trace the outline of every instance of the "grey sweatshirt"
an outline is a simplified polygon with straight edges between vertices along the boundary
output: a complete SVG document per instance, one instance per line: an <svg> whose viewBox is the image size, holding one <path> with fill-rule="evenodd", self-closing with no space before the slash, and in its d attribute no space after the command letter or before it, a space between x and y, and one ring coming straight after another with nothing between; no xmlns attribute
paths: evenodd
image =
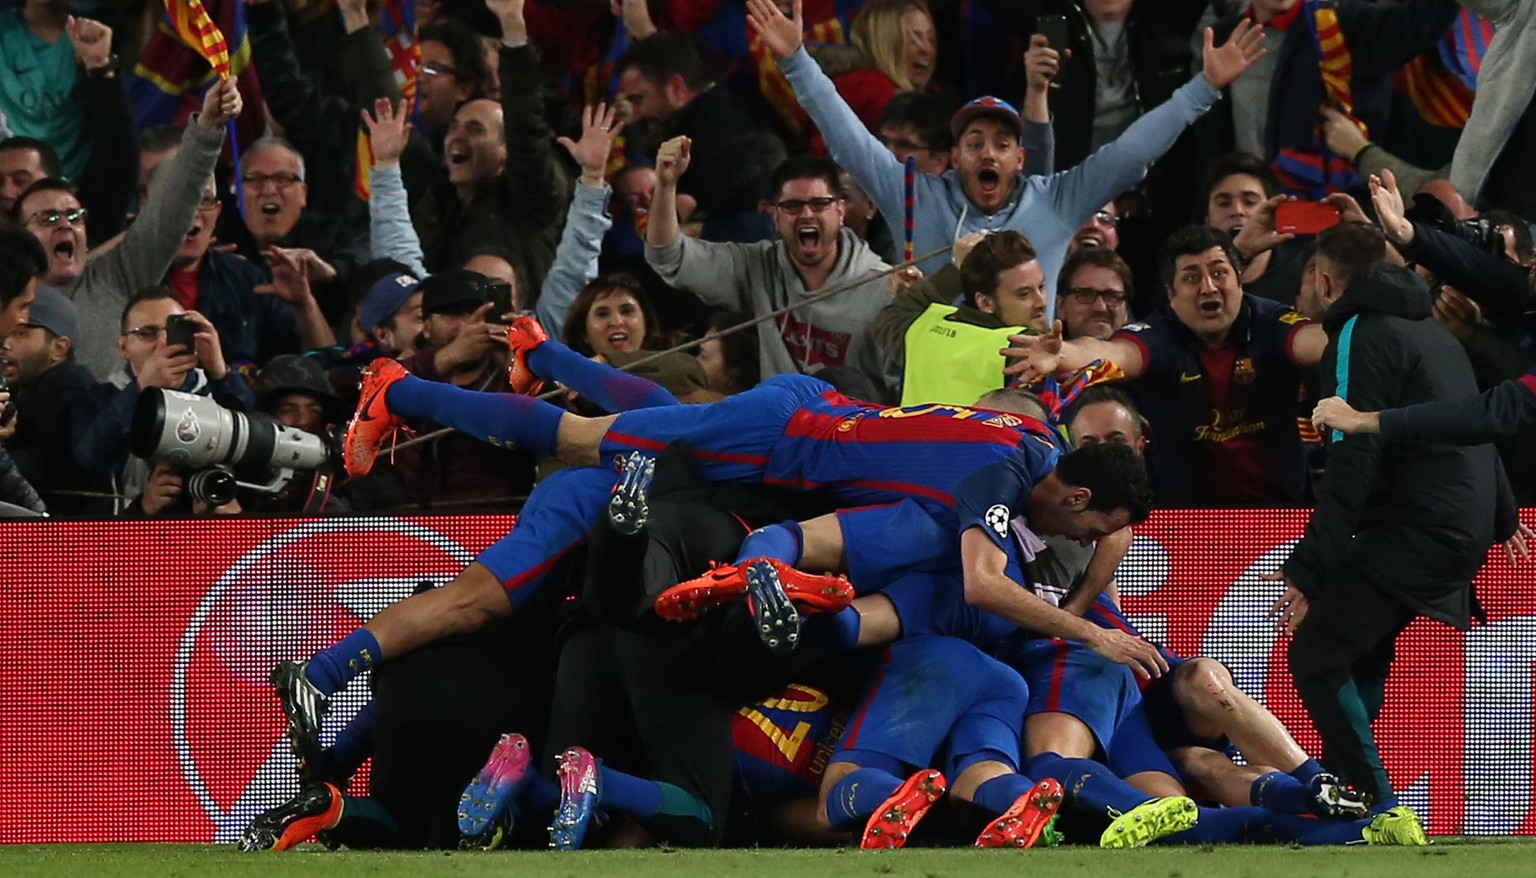
<svg viewBox="0 0 1536 878"><path fill-rule="evenodd" d="M743 310L757 317L817 294L807 291L782 242L716 243L701 241L681 234L665 246L646 245L646 262L670 285L697 295L706 305ZM841 364L859 369L880 389L886 386L880 359L868 334L874 318L890 300L883 278L876 278L819 302L790 311L787 316L757 324L762 378L784 373L813 372L822 366ZM822 290L884 270L889 266L847 227L839 230L838 259Z"/></svg>
<svg viewBox="0 0 1536 878"><path fill-rule="evenodd" d="M60 290L75 303L79 318L80 338L75 340L76 359L99 380L106 380L121 364L117 346L123 309L132 296L141 289L161 283L179 247L192 226L206 184L223 145L224 129L210 130L194 121L186 127L178 153L170 159L162 182L116 248L88 262L83 272Z"/></svg>

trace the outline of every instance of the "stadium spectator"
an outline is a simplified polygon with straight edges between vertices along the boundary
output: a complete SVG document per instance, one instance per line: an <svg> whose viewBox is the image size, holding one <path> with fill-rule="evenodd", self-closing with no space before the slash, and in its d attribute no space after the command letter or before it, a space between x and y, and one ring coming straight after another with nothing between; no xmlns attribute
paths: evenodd
<svg viewBox="0 0 1536 878"><path fill-rule="evenodd" d="M73 451L78 464L89 473L105 473L113 479L120 497L136 497L145 485L151 468L142 459L130 456L130 429L134 408L142 390L157 387L219 398L227 405L254 411L255 401L248 384L227 365L216 327L202 315L186 311L168 288L150 286L134 295L121 314L117 348L122 365L104 382L97 383L73 414ZM169 316L183 314L195 325L193 350L166 344L166 329ZM155 497L167 493L171 475L163 473Z"/></svg>
<svg viewBox="0 0 1536 878"><path fill-rule="evenodd" d="M1269 231L1273 232L1273 205L1269 201L1280 194L1279 182L1270 166L1254 155L1239 152L1227 154L1207 162L1199 193L1205 224L1235 237L1240 235L1251 219L1264 211L1263 218L1269 222ZM1253 252L1238 248L1240 279L1245 292L1287 304L1295 303L1306 246L1299 242L1285 244L1275 249Z"/></svg>
<svg viewBox="0 0 1536 878"><path fill-rule="evenodd" d="M111 28L93 19L72 17L68 5L47 0L29 0L0 13L0 51L9 62L0 73L0 111L13 134L34 137L50 144L60 157L61 177L79 179L92 156L92 106L82 82L115 73Z"/></svg>
<svg viewBox="0 0 1536 878"><path fill-rule="evenodd" d="M283 425L313 434L330 442L330 430L343 422L347 413L316 359L299 355L285 354L273 358L261 371L257 379L257 408ZM351 511L345 496L345 487L328 461L321 469L299 471L275 494L244 491L240 494L242 511L270 515L293 514L344 514Z"/></svg>
<svg viewBox="0 0 1536 878"><path fill-rule="evenodd" d="M1095 246L1078 249L1067 257L1056 289L1057 303L1056 312L1063 325L1063 338L1089 337L1106 340L1128 323L1130 317L1129 304L1135 292L1130 267L1111 248Z"/></svg>
<svg viewBox="0 0 1536 878"><path fill-rule="evenodd" d="M1536 40L1536 7L1529 3L1501 2L1497 0L1464 0L1463 6L1491 21L1499 30L1483 58L1477 83L1478 96L1452 159L1451 182L1462 196L1479 208L1503 208L1529 220L1536 218L1536 187L1529 170L1536 158L1536 101L1533 97L1536 69L1529 63Z"/></svg>
<svg viewBox="0 0 1536 878"><path fill-rule="evenodd" d="M222 217L216 228L219 241L235 245L235 252L257 266L264 264L263 255L272 247L283 248L299 258L318 302L333 320L340 317L346 303L340 292L351 272L370 257L367 230L343 216L322 213L310 207L306 160L290 143L277 137L266 137L243 149L241 156L242 209Z"/></svg>
<svg viewBox="0 0 1536 878"><path fill-rule="evenodd" d="M829 75L842 98L870 131L877 131L882 114L891 100L902 92L925 92L930 88L937 65L938 42L933 20L925 0L866 0L852 24L851 49L845 53L822 49L816 56L817 61Z"/></svg>
<svg viewBox="0 0 1536 878"><path fill-rule="evenodd" d="M0 345L0 369L15 395L16 408L12 422L0 429L11 432L4 444L25 478L43 495L52 516L107 515L112 509L106 498L86 498L53 492L108 492L111 486L103 473L87 473L76 461L72 452L71 411L96 383L88 371L74 362L72 344L78 333L78 319L73 304L55 289L40 289L27 317Z"/></svg>
<svg viewBox="0 0 1536 878"><path fill-rule="evenodd" d="M949 169L954 138L949 123L952 112L949 104L938 96L914 92L903 92L892 97L880 114L873 129L883 145L903 164L909 156L915 157L917 170L923 173L940 175Z"/></svg>
<svg viewBox="0 0 1536 878"><path fill-rule="evenodd" d="M0 141L0 212L10 216L16 200L32 183L45 178L62 178L62 171L57 153L45 141L18 135Z"/></svg>
<svg viewBox="0 0 1536 878"><path fill-rule="evenodd" d="M916 252L924 253L949 246L957 236L967 232L1011 228L1029 234L1047 278L1057 277L1071 236L1101 206L1142 178L1148 166L1165 152L1184 129L1218 100L1218 90L1240 76L1256 56L1259 35L1246 25L1219 49L1207 38L1203 72L1178 90L1173 98L1143 116L1114 143L1065 174L1049 177L1028 177L1021 173L1027 151L1046 148L1050 135L1042 124L1032 136L1017 112L996 98L977 98L961 110L951 123L958 142L954 155L956 170L941 177L923 174L916 179ZM859 123L803 49L800 20L787 18L769 0L748 0L756 27L777 55L800 100L827 139L832 157L849 170L887 216L904 216L903 168ZM1051 56L1030 69L1029 92L1044 96L1058 62ZM933 271L946 260L939 255L924 267ZM1036 54L1052 52L1037 37ZM1037 116L1026 96L1026 112L1034 122Z"/></svg>
<svg viewBox="0 0 1536 878"><path fill-rule="evenodd" d="M259 365L278 354L332 346L336 340L311 290L302 254L269 245L262 253L272 278L246 259L211 248L215 227L222 210L212 176L205 180L198 208L163 278L184 308L201 312L217 327L231 364L253 363ZM164 164L152 172L151 191L170 167ZM151 206L158 196L151 196Z"/></svg>
<svg viewBox="0 0 1536 878"><path fill-rule="evenodd" d="M1069 257L1084 248L1104 248L1111 251L1117 250L1120 241L1118 229L1120 220L1120 212L1116 203L1112 200L1090 216L1075 232L1068 246L1067 253Z"/></svg>
<svg viewBox="0 0 1536 878"><path fill-rule="evenodd" d="M666 283L696 295L710 306L746 310L758 317L801 302L823 290L858 281L889 267L844 224L846 208L838 182L838 169L828 158L802 157L787 160L775 169L771 183L773 217L779 239L749 244L716 244L681 235L673 205L677 187L692 165L692 142L677 137L664 143L657 159L658 182L647 231L646 259ZM761 377L846 365L858 369L878 388L884 385L883 368L867 331L889 297L882 279L873 279L819 302L804 305L757 326Z"/></svg>
<svg viewBox="0 0 1536 878"><path fill-rule="evenodd" d="M415 110L423 132L441 153L449 126L459 107L467 102L484 97L495 101L483 92L489 72L485 54L474 31L467 23L455 18L441 18L421 28L419 34L422 56L422 64Z"/></svg>
<svg viewBox="0 0 1536 878"><path fill-rule="evenodd" d="M491 312L485 277L459 268L430 275L419 284L426 345L400 361L414 374L426 380L493 393L509 392L507 330ZM463 434L453 434L398 451L391 469L393 481L378 480L367 498L354 494L354 502L371 505L402 504L500 509L511 507L533 487L533 458L527 453L487 445ZM412 425L421 436L439 430L438 424L424 419Z"/></svg>
<svg viewBox="0 0 1536 878"><path fill-rule="evenodd" d="M540 289L554 256L560 222L566 203L561 173L556 164L553 137L546 121L538 50L528 43L521 1L490 0L503 28L500 74L503 88L501 103L476 97L454 108L439 160L427 157L422 134L413 131L399 163L409 197L411 218L424 252L425 267L433 271L461 265L487 245L511 248L515 273L522 289ZM391 95L373 95L363 106L377 106L376 100Z"/></svg>
<svg viewBox="0 0 1536 878"><path fill-rule="evenodd" d="M75 348L79 362L102 380L116 368L117 317L121 314L133 292L160 283L201 209L200 200L223 143L226 122L240 114L241 98L231 81L208 89L200 113L183 134L182 149L160 169L158 198L142 212L119 246L99 258L88 261L83 206L68 185L59 180L39 180L17 199L12 215L42 242L50 260L49 269L40 281L63 291L74 303L81 318L81 335Z"/></svg>
<svg viewBox="0 0 1536 878"><path fill-rule="evenodd" d="M1023 358L1004 371L1034 375L1081 370L1097 358L1113 363L1123 371L1133 398L1151 425L1154 439L1148 465L1160 504L1209 506L1294 505L1308 500L1309 486L1295 412L1303 369L1318 364L1326 339L1321 327L1283 305L1246 294L1238 283L1231 241L1223 233L1205 226L1192 226L1175 233L1164 246L1161 264L1169 305L1143 322L1126 326L1107 342L1085 337L1060 343L1060 355L1049 352L1052 339L1014 335L1007 355ZM1201 476L1215 471L1226 475L1220 480Z"/></svg>
<svg viewBox="0 0 1536 878"><path fill-rule="evenodd" d="M48 257L36 237L0 223L0 333L7 337L19 325L26 322L30 306L35 299L37 282L48 270Z"/></svg>
<svg viewBox="0 0 1536 878"><path fill-rule="evenodd" d="M769 196L771 172L785 158L784 146L758 123L743 103L725 87L709 82L697 50L683 34L670 30L634 43L618 63L619 76L615 99L633 136L647 135L655 142L685 137L692 145L692 161L677 183L678 191L693 198L709 220L727 225L716 227L734 229L744 214L755 212L760 201Z"/></svg>
<svg viewBox="0 0 1536 878"><path fill-rule="evenodd" d="M1349 97L1354 116L1372 130L1386 132L1392 94L1392 71L1414 59L1442 36L1460 9L1453 0L1412 0L1387 4L1353 0L1342 0L1327 7L1294 0L1255 0L1245 12L1222 19L1214 27L1219 40L1242 24L1259 23L1267 52L1254 76L1237 81L1227 90L1228 98L1200 124L1207 156L1236 149L1273 163L1286 150L1311 152L1328 93L1321 78L1325 52L1337 51L1350 65ZM1316 21L1326 7L1335 15L1343 43L1319 49L1316 33L1327 28L1326 19ZM1323 185L1322 179L1297 179L1303 185Z"/></svg>
<svg viewBox="0 0 1536 878"><path fill-rule="evenodd" d="M369 289L358 309L359 324L375 344L380 355L395 357L406 355L415 350L424 327L420 281L413 276L403 272L392 272L374 283Z"/></svg>

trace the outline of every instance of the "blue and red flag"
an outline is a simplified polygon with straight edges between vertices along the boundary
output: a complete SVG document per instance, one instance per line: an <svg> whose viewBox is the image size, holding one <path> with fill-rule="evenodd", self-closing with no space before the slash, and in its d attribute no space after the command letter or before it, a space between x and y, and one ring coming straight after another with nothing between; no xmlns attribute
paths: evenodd
<svg viewBox="0 0 1536 878"><path fill-rule="evenodd" d="M1464 127L1469 117L1482 59L1495 32L1495 24L1463 9L1434 49L1423 54L1395 72L1394 82L1399 91L1411 99L1422 117L1431 124L1454 128Z"/></svg>
<svg viewBox="0 0 1536 878"><path fill-rule="evenodd" d="M185 125L191 115L199 110L204 92L216 79L234 77L246 107L261 107L262 98L251 57L243 0L164 0L167 11L145 45L138 62L125 84L135 111L135 121L140 129L156 125ZM241 144L248 144L263 135L266 122L260 112L246 112L238 119L235 129Z"/></svg>
<svg viewBox="0 0 1536 878"><path fill-rule="evenodd" d="M415 106L415 97L421 64L421 49L417 35L416 0L382 0L379 29L389 56L393 73L403 97L403 113L412 114ZM366 202L372 197L368 171L373 163L373 154L365 126L360 128L357 140L355 190L359 198Z"/></svg>

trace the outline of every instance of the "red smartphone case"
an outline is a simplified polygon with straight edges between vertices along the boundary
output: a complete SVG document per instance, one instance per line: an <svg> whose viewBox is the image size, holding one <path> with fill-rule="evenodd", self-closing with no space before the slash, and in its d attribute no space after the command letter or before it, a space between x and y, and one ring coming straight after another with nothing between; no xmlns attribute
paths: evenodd
<svg viewBox="0 0 1536 878"><path fill-rule="evenodd" d="M1283 201L1276 206L1276 232L1313 235L1341 222L1340 214L1334 206L1324 202L1298 201Z"/></svg>

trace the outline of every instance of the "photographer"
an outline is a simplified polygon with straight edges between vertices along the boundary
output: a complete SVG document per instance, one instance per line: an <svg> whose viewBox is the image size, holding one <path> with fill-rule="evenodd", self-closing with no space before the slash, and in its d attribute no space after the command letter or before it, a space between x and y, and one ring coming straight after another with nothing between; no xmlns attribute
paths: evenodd
<svg viewBox="0 0 1536 878"><path fill-rule="evenodd" d="M80 466L89 472L110 474L120 495L131 497L147 487L151 469L145 461L130 456L130 428L134 407L142 390L156 387L218 397L234 407L255 410L255 399L248 385L227 367L217 332L208 320L196 312L186 312L167 288L153 287L141 291L129 301L121 316L118 349L125 366L113 372L109 380L96 385L74 415L74 453ZM168 343L168 327L175 315L184 315L194 328L191 345ZM170 477L161 475L162 483Z"/></svg>
<svg viewBox="0 0 1536 878"><path fill-rule="evenodd" d="M0 436L24 477L47 498L49 512L56 516L109 515L112 510L108 499L74 496L75 492L104 493L112 489L104 474L87 473L77 464L69 444L72 409L88 395L95 382L89 371L75 361L74 341L79 335L79 320L74 306L61 292L48 288L39 289L28 316L0 345L0 372L10 385L16 407L8 422L0 424ZM60 496L56 491L71 492Z"/></svg>
<svg viewBox="0 0 1536 878"><path fill-rule="evenodd" d="M188 473L164 460L154 462L140 496L136 497L122 513L124 517L235 515L243 511L238 499L217 507L193 498L186 488L186 477Z"/></svg>
<svg viewBox="0 0 1536 878"><path fill-rule="evenodd" d="M275 418L280 424L319 436L329 444L332 429L344 422L347 415L321 367L314 359L299 355L279 355L262 370L257 382L259 410ZM269 515L286 514L346 514L352 510L343 496L333 466L328 462L318 469L297 471L276 495L244 490L240 495L241 506L246 512Z"/></svg>

